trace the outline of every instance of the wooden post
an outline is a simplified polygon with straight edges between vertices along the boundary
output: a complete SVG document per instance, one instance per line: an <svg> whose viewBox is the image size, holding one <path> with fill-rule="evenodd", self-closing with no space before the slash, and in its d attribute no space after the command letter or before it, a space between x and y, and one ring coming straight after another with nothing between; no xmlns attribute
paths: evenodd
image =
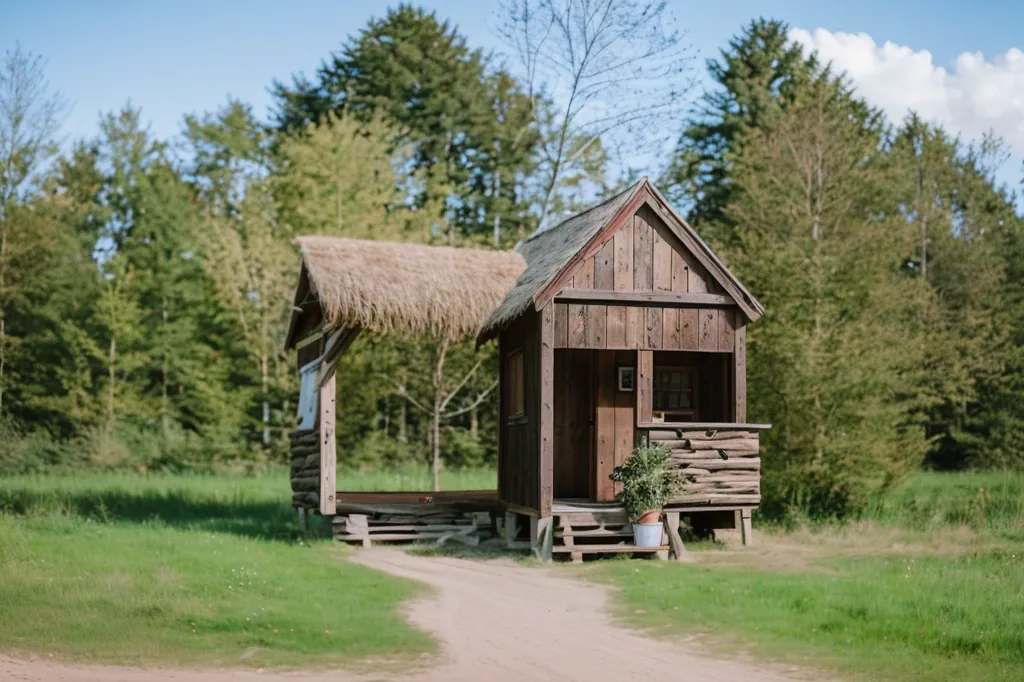
<svg viewBox="0 0 1024 682"><path fill-rule="evenodd" d="M554 431L554 303L548 303L540 313L540 378L539 455L539 509L541 517L550 517L553 500L553 455Z"/></svg>
<svg viewBox="0 0 1024 682"><path fill-rule="evenodd" d="M319 396L320 465L320 479L319 500L320 514L327 516L333 516L336 511L336 445L335 440L336 418L336 375L333 371L320 387Z"/></svg>
<svg viewBox="0 0 1024 682"><path fill-rule="evenodd" d="M518 519L518 514L511 511L505 511L505 517L504 530L507 549L514 549L519 528Z"/></svg>
<svg viewBox="0 0 1024 682"><path fill-rule="evenodd" d="M307 534L308 527L307 522L307 509L303 507L297 507L297 516L299 532L304 536Z"/></svg>
<svg viewBox="0 0 1024 682"><path fill-rule="evenodd" d="M550 516L542 517L531 517L530 523L531 549L534 555L539 559L543 561L549 561L552 559L553 541L553 518Z"/></svg>
<svg viewBox="0 0 1024 682"><path fill-rule="evenodd" d="M638 350L638 358L636 383L637 395L637 408L636 419L638 424L649 424L653 418L653 381L654 377L653 350Z"/></svg>
<svg viewBox="0 0 1024 682"><path fill-rule="evenodd" d="M684 546L679 533L680 512L665 512L665 527L672 553L676 561L685 561L687 552Z"/></svg>
<svg viewBox="0 0 1024 682"><path fill-rule="evenodd" d="M740 511L741 523L741 535L742 545L749 546L753 544L752 529L751 509L747 508Z"/></svg>
<svg viewBox="0 0 1024 682"><path fill-rule="evenodd" d="M734 336L734 347L732 356L733 384L734 390L733 413L733 422L738 423L745 423L747 419L747 397L746 374L747 367L746 358L746 321L742 314L736 311L737 323Z"/></svg>

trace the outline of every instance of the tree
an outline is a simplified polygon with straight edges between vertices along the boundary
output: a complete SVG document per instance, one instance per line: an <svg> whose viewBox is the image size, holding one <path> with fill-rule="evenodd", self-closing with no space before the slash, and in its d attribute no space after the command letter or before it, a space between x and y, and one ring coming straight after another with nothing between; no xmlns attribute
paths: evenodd
<svg viewBox="0 0 1024 682"><path fill-rule="evenodd" d="M689 221L698 229L719 241L728 240L730 223L723 212L731 197L733 183L728 160L740 152L739 146L745 132L753 128L770 131L786 108L819 69L816 57L805 58L800 45L789 40L789 26L782 21L759 18L750 22L738 36L733 37L718 58L707 60L708 74L716 86L703 94L680 137L663 181L669 196L688 208Z"/></svg>
<svg viewBox="0 0 1024 682"><path fill-rule="evenodd" d="M1005 363L1010 322L1006 314L1013 304L1004 296L1007 288L1003 235L1016 221L1013 207L994 186L985 167L990 153L974 145L966 145L911 113L896 134L890 152L892 165L900 177L898 204L903 207L908 242L915 245L906 266L907 273L927 283L934 304L921 310L920 320L928 334L926 368L922 384L928 403L926 429L932 445L928 460L937 467L962 466L977 454L968 416L988 408L978 405L978 387L1001 375ZM981 146L995 150L990 140Z"/></svg>
<svg viewBox="0 0 1024 682"><path fill-rule="evenodd" d="M210 285L196 251L196 234L201 216L192 191L169 161L166 145L154 140L142 125L139 110L128 107L116 114L109 114L101 120L100 162L107 175L100 199L110 213L102 229L103 259L111 259L115 254L132 277L132 294L141 312L144 352L147 361L132 378L145 402L151 401L162 433L166 437L176 427L199 434L229 416L235 405L225 397L227 365L213 362L215 346L224 333L215 301L208 294ZM104 271L108 279L116 273Z"/></svg>
<svg viewBox="0 0 1024 682"><path fill-rule="evenodd" d="M684 40L664 2L641 0L509 0L503 3L499 34L519 61L521 76L533 107L531 123L540 134L539 162L534 200L538 224L542 227L558 206L559 194L579 184L580 176L599 183L604 164L599 162L608 147L620 155L642 153L661 146L663 132L671 128L679 106L691 86L686 73L690 58Z"/></svg>
<svg viewBox="0 0 1024 682"><path fill-rule="evenodd" d="M195 159L191 174L206 208L198 235L201 262L213 286L213 294L226 316L230 317L247 361L239 373L256 377L260 403L261 443L265 451L271 447L272 412L277 412L279 425L287 422L281 405L273 405L272 395L294 388L290 359L281 344L287 328L297 260L291 227L282 221L279 203L273 195L272 164L268 137L253 116L250 108L237 101L231 101L215 114L186 117L186 131Z"/></svg>
<svg viewBox="0 0 1024 682"><path fill-rule="evenodd" d="M881 150L885 132L883 116L852 97L843 81L823 73L798 94L770 129L754 128L744 133L736 153L728 159L733 180L732 198L724 213L735 229L737 246L726 253L741 278L762 297L768 312L751 330L749 342L753 412L770 415L775 427L766 437L766 495L775 514L796 506L816 515L841 515L859 509L872 489L892 483L920 463L927 444L915 419L923 340L915 325L917 301L928 294L921 282L907 278L902 269L910 249L891 211L893 178Z"/></svg>
<svg viewBox="0 0 1024 682"><path fill-rule="evenodd" d="M394 130L393 148L408 148L409 161L422 177L413 196L417 205L438 210L435 220L446 218L448 238L493 235L496 214L499 233L503 222L515 226L518 221L514 189L530 158L533 133L522 124L530 109L530 101L519 92L516 82L499 71L489 73L484 53L467 47L465 38L447 23L439 21L433 13L402 4L372 22L320 67L315 82L299 76L290 87L276 82L273 89L278 106L275 120L284 132L302 131L310 124L323 124L330 114L343 119L349 117L368 125L380 120ZM489 200L501 196L505 201Z"/></svg>
<svg viewBox="0 0 1024 682"><path fill-rule="evenodd" d="M66 106L61 94L52 91L45 76L45 63L40 56L25 52L17 45L14 51L5 51L0 68L0 417L4 412L8 347L7 314L11 297L16 295L18 273L13 271L12 261L18 259L25 248L16 222L17 206L39 191L39 185L49 161L57 151L56 137Z"/></svg>
<svg viewBox="0 0 1024 682"><path fill-rule="evenodd" d="M409 173L405 149L393 150L394 129L378 117L362 125L350 117L340 119L330 112L322 123L308 126L302 133L283 138L279 144L280 169L272 180L276 195L296 234L325 234L358 238L429 241L434 223L440 223L438 206L416 206L409 200L422 182L422 173Z"/></svg>
<svg viewBox="0 0 1024 682"><path fill-rule="evenodd" d="M442 435L442 423L470 413L483 404L498 385L497 379L490 378L484 387L474 387L473 381L492 355L475 353L469 343L457 343L456 339L442 338L423 342L412 347L432 360L433 369L427 386L423 380L396 384L395 391L417 409L430 417L430 428L431 462L434 491L440 490ZM452 363L460 370L451 373ZM454 374L459 379L453 381L449 377Z"/></svg>

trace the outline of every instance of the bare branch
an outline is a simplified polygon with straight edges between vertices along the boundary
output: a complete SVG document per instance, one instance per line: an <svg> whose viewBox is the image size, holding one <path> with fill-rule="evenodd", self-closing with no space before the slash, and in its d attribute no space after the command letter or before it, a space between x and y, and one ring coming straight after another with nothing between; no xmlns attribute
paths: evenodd
<svg viewBox="0 0 1024 682"><path fill-rule="evenodd" d="M447 413L442 416L445 420L468 412L481 404L486 398L498 385L498 381L497 380L491 384L491 385L478 395L476 399L472 403L465 407L455 411Z"/></svg>

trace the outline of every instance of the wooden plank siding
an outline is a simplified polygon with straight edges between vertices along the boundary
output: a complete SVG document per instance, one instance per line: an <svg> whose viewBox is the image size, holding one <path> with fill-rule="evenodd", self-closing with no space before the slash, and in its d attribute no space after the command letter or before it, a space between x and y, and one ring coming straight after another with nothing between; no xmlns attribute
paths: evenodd
<svg viewBox="0 0 1024 682"><path fill-rule="evenodd" d="M590 303L577 300L557 303L554 312L554 348L698 350L697 339L704 339L699 349L715 352L733 352L732 346L717 348L720 332L698 334L697 310L682 309L671 303L659 304L666 294L708 294L711 276L668 227L655 211L644 204L622 228L594 247L591 255L582 261L566 285L564 290L601 291L624 293L649 293L653 299L638 305L616 305L605 301ZM698 296L689 305L725 305L733 303L727 296L705 301ZM706 313L719 323L716 310ZM724 340L731 342L726 332Z"/></svg>
<svg viewBox="0 0 1024 682"><path fill-rule="evenodd" d="M564 304L555 303L554 348L582 348L620 350L646 349L651 350L681 350L729 353L734 353L736 328L734 319L743 315L733 308L689 308ZM567 324L559 324L559 305L564 305L568 314ZM560 331L564 327L567 333L563 336Z"/></svg>
<svg viewBox="0 0 1024 682"><path fill-rule="evenodd" d="M523 362L524 414L518 417L508 415L508 399L505 389L510 383L505 375L501 377L502 392L499 401L500 426L499 441L498 491L501 500L525 509L540 510L541 498L540 446L541 436L540 420L541 412L541 357L540 314L527 314L514 322L499 335L500 370L504 375L507 356L518 350L522 351Z"/></svg>
<svg viewBox="0 0 1024 682"><path fill-rule="evenodd" d="M635 367L636 353L629 351L594 351L594 369L596 380L594 419L595 423L595 473L592 497L595 501L614 501L616 486L609 477L614 467L623 464L630 455L634 446L635 428L634 408L635 391L618 391L618 367Z"/></svg>

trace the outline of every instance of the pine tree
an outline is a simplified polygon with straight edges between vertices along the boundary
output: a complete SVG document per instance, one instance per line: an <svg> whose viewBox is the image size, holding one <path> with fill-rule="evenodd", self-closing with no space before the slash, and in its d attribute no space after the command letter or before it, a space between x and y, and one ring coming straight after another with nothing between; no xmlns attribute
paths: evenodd
<svg viewBox="0 0 1024 682"><path fill-rule="evenodd" d="M404 4L388 11L385 17L373 20L320 67L315 83L298 76L290 86L275 82L273 90L278 106L276 121L280 130L293 133L326 121L330 114L343 119L350 116L367 125L381 119L397 133L394 148L408 147L412 166L422 175L422 182L415 188L414 202L423 209L437 211L434 219L448 218L450 238L475 236L483 239L494 234L495 219L513 226L523 219L517 205L488 200L494 194L516 199L514 191L528 166L536 134L526 124L532 112L532 102L520 92L515 82L500 70L489 71L483 52L469 48L457 30L424 10Z"/></svg>
<svg viewBox="0 0 1024 682"><path fill-rule="evenodd" d="M750 22L739 35L731 39L727 48L720 51L720 57L707 62L708 75L716 85L702 96L689 124L682 133L663 182L669 195L683 206L688 206L689 221L700 231L718 241L728 241L731 224L724 210L732 195L732 176L729 159L741 152L739 147L747 131L754 128L767 131L777 124L785 109L819 69L815 58L804 58L801 46L789 40L789 25L781 21L758 18Z"/></svg>
<svg viewBox="0 0 1024 682"><path fill-rule="evenodd" d="M871 489L894 481L920 463L926 444L916 420L918 387L914 383L921 361L923 340L914 326L916 301L927 293L904 275L903 267L910 249L898 227L900 218L890 215L892 177L881 151L885 128L881 115L852 98L843 82L824 73L802 90L769 129L753 128L743 135L736 153L729 156L733 193L723 212L735 229L736 245L726 254L740 276L762 299L769 313L751 329L749 340L753 414L769 415L775 427L765 436L765 484L769 510L778 513L795 506L817 515L855 512Z"/></svg>

